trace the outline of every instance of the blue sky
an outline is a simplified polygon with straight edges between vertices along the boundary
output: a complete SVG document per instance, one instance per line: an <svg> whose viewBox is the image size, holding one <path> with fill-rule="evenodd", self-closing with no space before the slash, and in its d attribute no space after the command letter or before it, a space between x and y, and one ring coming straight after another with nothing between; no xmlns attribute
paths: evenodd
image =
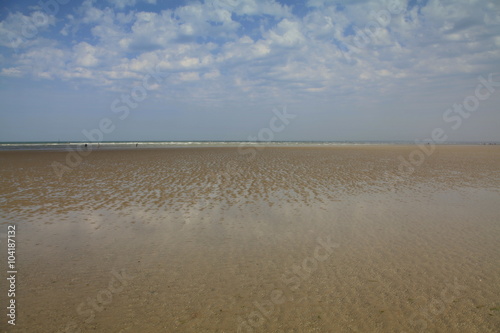
<svg viewBox="0 0 500 333"><path fill-rule="evenodd" d="M247 0L170 1L150 0L82 0L14 1L6 0L0 6L0 141L86 140L83 132L98 128L103 119L111 121L112 129L103 134L103 140L246 140L269 126L275 110L283 110L296 116L284 129L274 133L274 140L425 140L437 128L442 128L450 141L500 141L500 83L500 26L500 1L460 0L441 1L423 0L338 1L318 0L295 1ZM472 102L475 111L459 114L452 106ZM474 98L480 77L490 81L490 87L480 86L483 98Z"/></svg>

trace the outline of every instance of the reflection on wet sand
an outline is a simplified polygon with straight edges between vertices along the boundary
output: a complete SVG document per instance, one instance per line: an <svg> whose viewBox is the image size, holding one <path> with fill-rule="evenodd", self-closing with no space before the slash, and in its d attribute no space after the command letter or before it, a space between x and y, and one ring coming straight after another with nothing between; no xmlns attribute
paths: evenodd
<svg viewBox="0 0 500 333"><path fill-rule="evenodd" d="M102 332L269 332L398 332L402 331L493 332L499 327L500 259L498 244L500 233L498 206L500 195L500 151L499 147L441 146L409 177L398 177L398 155L407 156L414 147L396 146L346 146L314 148L265 148L252 160L231 148L94 151L79 166L58 180L50 163L66 158L63 152L1 152L1 222L18 224L19 278L19 305L17 332L97 331ZM318 239L339 244L324 258L318 250ZM116 281L119 274L132 277L121 284Z"/></svg>

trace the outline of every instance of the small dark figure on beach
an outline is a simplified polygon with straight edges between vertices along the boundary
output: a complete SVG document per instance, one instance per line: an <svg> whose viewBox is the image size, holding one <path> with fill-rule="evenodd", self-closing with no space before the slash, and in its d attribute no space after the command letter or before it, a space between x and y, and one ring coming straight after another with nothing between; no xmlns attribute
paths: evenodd
<svg viewBox="0 0 500 333"><path fill-rule="evenodd" d="M89 145L85 144L85 148L87 148L87 146Z"/></svg>
<svg viewBox="0 0 500 333"><path fill-rule="evenodd" d="M138 147L138 143L136 143L136 147Z"/></svg>

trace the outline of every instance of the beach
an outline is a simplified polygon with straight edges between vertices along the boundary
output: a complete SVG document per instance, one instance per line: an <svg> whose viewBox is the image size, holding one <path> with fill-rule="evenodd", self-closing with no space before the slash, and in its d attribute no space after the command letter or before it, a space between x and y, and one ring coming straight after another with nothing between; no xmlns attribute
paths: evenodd
<svg viewBox="0 0 500 333"><path fill-rule="evenodd" d="M4 319L0 325L5 332L425 332L498 332L500 325L500 146L460 145L435 146L430 155L411 153L423 148L407 145L347 145L311 147L224 147L98 150L89 151L77 165L58 175L53 162L66 165L67 151L0 151L0 232L5 234L8 225L16 225L17 274L16 279L16 326L8 328ZM1 267L7 267L6 245L2 238ZM423 157L412 165L409 157ZM2 310L9 306L2 296ZM7 294L6 285L2 285L1 295ZM5 268L1 279L8 277Z"/></svg>

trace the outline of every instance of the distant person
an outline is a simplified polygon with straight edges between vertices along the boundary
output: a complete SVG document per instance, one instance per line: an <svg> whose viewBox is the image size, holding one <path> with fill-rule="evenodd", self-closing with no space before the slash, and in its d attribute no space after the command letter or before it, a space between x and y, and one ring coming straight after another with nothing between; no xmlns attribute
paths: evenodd
<svg viewBox="0 0 500 333"><path fill-rule="evenodd" d="M136 147L138 147L138 143L136 143Z"/></svg>

